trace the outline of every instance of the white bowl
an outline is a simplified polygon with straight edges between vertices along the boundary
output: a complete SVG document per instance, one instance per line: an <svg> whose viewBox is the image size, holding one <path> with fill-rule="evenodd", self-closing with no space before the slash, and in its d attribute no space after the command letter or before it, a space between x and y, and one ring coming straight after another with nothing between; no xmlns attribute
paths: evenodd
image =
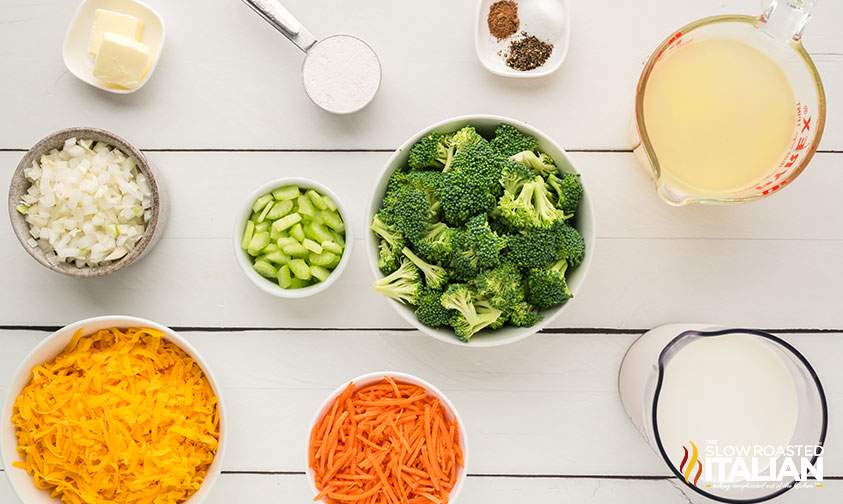
<svg viewBox="0 0 843 504"><path fill-rule="evenodd" d="M492 347L519 341L545 328L576 300L576 293L580 290L590 266L595 246L595 227L592 207L587 187L583 182L584 196L573 222L574 227L583 235L586 247L585 257L582 264L566 274L568 286L574 297L561 306L542 311L543 319L532 327L522 328L507 325L495 330L485 329L474 335L468 343L461 341L449 327L436 329L420 324L414 313L414 307L400 303L386 296L382 296L402 318L419 330L441 341L465 346ZM367 216L369 224L379 210L391 174L397 169L406 165L410 148L422 137L432 131L451 132L467 125L474 126L479 133L487 138L493 137L495 128L501 123L511 124L524 133L533 136L538 140L540 148L555 160L560 169L576 173L571 159L562 148L545 134L526 123L505 117L492 115L468 115L445 120L423 129L408 139L387 161L376 184ZM370 229L366 234L366 243L370 266L377 280L384 276L378 267L379 252L377 236Z"/></svg>
<svg viewBox="0 0 843 504"><path fill-rule="evenodd" d="M161 331L169 341L175 344L191 357L202 369L219 401L220 433L218 448L214 459L200 488L185 504L200 504L209 494L220 473L226 445L226 415L220 389L208 365L190 344L170 328L145 319L127 316L102 316L82 320L64 327L53 333L36 346L26 357L15 372L14 378L8 390L2 410L3 425L0 431L0 446L4 469L14 491L23 504L58 504L59 500L50 497L49 491L37 489L32 478L26 471L11 466L13 462L19 460L16 450L17 440L14 427L9 420L12 416L13 406L18 396L29 380L32 368L52 359L64 350L75 332L81 328L86 336L102 329L114 328L147 327Z"/></svg>
<svg viewBox="0 0 843 504"><path fill-rule="evenodd" d="M165 41L165 24L159 13L148 5L138 0L83 0L74 15L65 36L63 46L63 57L65 65L72 74L89 85L115 94L129 94L138 91L149 81L157 66ZM136 88L128 89L106 83L93 75L94 59L88 52L88 43L96 9L106 9L134 16L141 20L144 25L141 42L149 46L153 58L148 71Z"/></svg>
<svg viewBox="0 0 843 504"><path fill-rule="evenodd" d="M448 398L437 388L425 380L413 375L401 372L384 371L365 374L347 381L327 397L316 412L308 432L306 451L307 456L305 460L309 460L309 448L310 434L320 421L330 410L337 397L344 392L350 382L355 383L355 390L380 382L386 376L394 378L396 382L409 384L421 387L429 394L438 399L444 407L446 419L455 421L459 431L459 444L463 454L463 465L457 472L456 476L457 480L450 493L449 504L455 503L461 491L468 473L469 461L469 443L465 425L457 410ZM319 491L316 486L313 471L308 463L306 471L307 478L314 496L318 495Z"/></svg>
<svg viewBox="0 0 843 504"><path fill-rule="evenodd" d="M565 59L570 45L570 11L567 0L518 0L518 7L520 22L518 33L509 38L499 41L490 33L487 20L490 6L498 0L479 0L475 20L475 50L478 58L485 68L496 75L519 78L530 78L546 76L557 70ZM542 66L528 71L521 71L508 67L505 62L505 58L497 53L504 53L512 41L519 37L522 31L535 36L541 40L553 44L552 54ZM553 25L552 33L542 33L543 26ZM550 14L556 14L558 19L551 21Z"/></svg>
<svg viewBox="0 0 843 504"><path fill-rule="evenodd" d="M276 179L266 183L257 188L244 202L242 210L235 223L233 234L233 246L238 263L246 276L259 288L267 293L278 297L291 299L304 298L322 292L333 284L345 270L350 259L353 239L349 214L341 200L327 187L313 180L299 177L289 177ZM253 268L252 258L241 246L246 223L252 213L252 205L259 197L275 189L289 185L295 185L305 188L311 188L328 196L334 201L345 225L345 246L339 263L326 280L307 287L296 289L283 289L276 283L258 274Z"/></svg>

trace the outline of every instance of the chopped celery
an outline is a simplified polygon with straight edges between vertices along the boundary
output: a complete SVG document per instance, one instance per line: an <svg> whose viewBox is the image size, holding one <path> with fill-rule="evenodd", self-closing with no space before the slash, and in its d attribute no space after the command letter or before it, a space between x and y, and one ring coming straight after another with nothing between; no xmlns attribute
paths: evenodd
<svg viewBox="0 0 843 504"><path fill-rule="evenodd" d="M296 213L291 214L287 215L276 221L272 225L273 228L279 231L282 231L291 227L302 220L301 214Z"/></svg>
<svg viewBox="0 0 843 504"><path fill-rule="evenodd" d="M336 254L329 252L324 251L319 254L314 253L310 253L308 257L309 262L311 265L315 265L322 266L328 268L334 268L339 263L340 257Z"/></svg>
<svg viewBox="0 0 843 504"><path fill-rule="evenodd" d="M327 269L323 267L316 265L312 265L310 269L312 276L317 279L321 282L323 282L330 276L331 272Z"/></svg>
<svg viewBox="0 0 843 504"><path fill-rule="evenodd" d="M276 268L269 263L263 260L259 260L254 263L253 267L256 272L265 277L272 278L276 278L278 272Z"/></svg>
<svg viewBox="0 0 843 504"><path fill-rule="evenodd" d="M293 277L292 280L290 289L296 289L306 287L312 284L309 282L296 277Z"/></svg>
<svg viewBox="0 0 843 504"><path fill-rule="evenodd" d="M268 231L271 224L271 223L267 221L263 221L263 222L256 223L255 227L255 231L258 232Z"/></svg>
<svg viewBox="0 0 843 504"><path fill-rule="evenodd" d="M321 195L314 190L310 188L306 193L306 194L313 204L316 207L321 210L326 210L327 206L324 200Z"/></svg>
<svg viewBox="0 0 843 504"><path fill-rule="evenodd" d="M251 221L247 221L241 243L241 247L244 249L247 249L254 233L255 228L255 224Z"/></svg>
<svg viewBox="0 0 843 504"><path fill-rule="evenodd" d="M325 195L324 197L323 195L323 200L325 203L328 209L332 211L337 211L338 209L337 205L335 203L329 196Z"/></svg>
<svg viewBox="0 0 843 504"><path fill-rule="evenodd" d="M265 194L257 199L252 206L252 211L256 213L262 210L267 204L271 202L273 198L271 194Z"/></svg>
<svg viewBox="0 0 843 504"><path fill-rule="evenodd" d="M323 247L319 244L309 238L305 238L302 242L302 245L308 250L318 254L323 252Z"/></svg>
<svg viewBox="0 0 843 504"><path fill-rule="evenodd" d="M270 241L270 242L267 246L262 249L263 254L267 254L281 250L280 249L280 247L275 243L271 240Z"/></svg>
<svg viewBox="0 0 843 504"><path fill-rule="evenodd" d="M277 275L277 280L280 287L286 289L290 288L292 284L292 274L290 270L288 265L285 265L279 269Z"/></svg>
<svg viewBox="0 0 843 504"><path fill-rule="evenodd" d="M307 226L311 229L311 233L313 236L314 241L320 242L333 240L333 236L328 228L321 224L313 222Z"/></svg>
<svg viewBox="0 0 843 504"><path fill-rule="evenodd" d="M271 196L278 200L291 200L297 198L301 193L298 187L294 186L286 186L273 190Z"/></svg>
<svg viewBox="0 0 843 504"><path fill-rule="evenodd" d="M273 204L270 211L268 212L267 217L272 220L276 220L287 214L292 210L293 206L293 202L290 200L281 200Z"/></svg>
<svg viewBox="0 0 843 504"><path fill-rule="evenodd" d="M263 223L273 206L273 203L268 203L270 204L266 204L259 216L257 220L258 223Z"/></svg>
<svg viewBox="0 0 843 504"><path fill-rule="evenodd" d="M337 212L327 211L329 210L323 210L321 213L323 219L326 225L332 229L338 232L342 232L346 229L342 220L342 219Z"/></svg>
<svg viewBox="0 0 843 504"><path fill-rule="evenodd" d="M309 251L302 245L298 243L287 245L282 247L282 251L287 255L300 258L307 256Z"/></svg>
<svg viewBox="0 0 843 504"><path fill-rule="evenodd" d="M252 251L260 252L262 249L268 245L270 240L268 232L256 232L253 236L248 246L248 250L251 255L258 255L258 253L252 254Z"/></svg>
<svg viewBox="0 0 843 504"><path fill-rule="evenodd" d="M277 242L278 246L283 249L284 246L297 244L300 242L299 241L292 237L282 237L277 240Z"/></svg>
<svg viewBox="0 0 843 504"><path fill-rule="evenodd" d="M321 243L323 249L336 254L341 255L343 251L343 247L336 243L330 240L326 240Z"/></svg>
<svg viewBox="0 0 843 504"><path fill-rule="evenodd" d="M302 195L297 198L298 212L301 214L312 218L314 215L314 210L313 206L308 197Z"/></svg>
<svg viewBox="0 0 843 504"><path fill-rule="evenodd" d="M345 246L345 235L343 231L343 233L339 233L335 231L331 230L333 241L343 247Z"/></svg>
<svg viewBox="0 0 843 504"><path fill-rule="evenodd" d="M291 237L295 238L297 241L302 242L305 238L304 232L302 228L301 223L297 223L289 232Z"/></svg>
<svg viewBox="0 0 843 504"><path fill-rule="evenodd" d="M302 259L292 259L287 265L295 276L300 279L305 280L310 280L312 275L310 268L306 262Z"/></svg>
<svg viewBox="0 0 843 504"><path fill-rule="evenodd" d="M291 257L285 254L281 250L278 250L267 253L265 256L265 259L273 263L280 264L287 264L291 259Z"/></svg>

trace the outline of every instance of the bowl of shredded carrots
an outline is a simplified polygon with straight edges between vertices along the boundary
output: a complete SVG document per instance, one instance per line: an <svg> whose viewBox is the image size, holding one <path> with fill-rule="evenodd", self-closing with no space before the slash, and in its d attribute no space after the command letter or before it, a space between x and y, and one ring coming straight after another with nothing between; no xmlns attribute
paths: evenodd
<svg viewBox="0 0 843 504"><path fill-rule="evenodd" d="M17 496L25 504L101 504L121 502L168 504L197 504L203 501L220 473L225 444L225 417L218 386L205 363L188 342L169 328L144 319L121 316L107 316L83 320L60 329L38 344L20 365L3 404L0 437L4 469Z"/></svg>
<svg viewBox="0 0 843 504"><path fill-rule="evenodd" d="M308 463L307 476L314 493L314 500L328 504L446 504L455 502L465 481L468 459L468 441L463 423L456 409L443 393L426 381L408 374L395 372L377 372L358 377L340 387L327 398L315 415L308 444Z"/></svg>

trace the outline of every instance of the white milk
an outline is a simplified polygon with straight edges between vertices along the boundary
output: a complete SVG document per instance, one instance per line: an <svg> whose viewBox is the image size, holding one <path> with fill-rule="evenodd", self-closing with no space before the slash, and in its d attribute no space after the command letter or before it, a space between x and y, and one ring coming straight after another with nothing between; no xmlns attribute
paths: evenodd
<svg viewBox="0 0 843 504"><path fill-rule="evenodd" d="M719 446L786 446L790 441L797 422L798 403L796 388L790 372L773 350L752 336L744 334L732 334L722 336L706 337L694 340L676 353L666 366L657 411L658 429L663 446L672 463L678 470L684 455L683 445L691 451L690 441L697 445L703 465L708 440L716 441ZM762 457L759 472L767 469L769 460Z"/></svg>

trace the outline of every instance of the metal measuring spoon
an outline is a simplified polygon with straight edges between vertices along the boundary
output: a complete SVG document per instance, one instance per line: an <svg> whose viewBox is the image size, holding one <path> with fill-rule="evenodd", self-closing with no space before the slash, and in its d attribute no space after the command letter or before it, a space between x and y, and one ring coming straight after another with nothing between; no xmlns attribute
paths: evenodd
<svg viewBox="0 0 843 504"><path fill-rule="evenodd" d="M277 0L242 0L251 8L298 47L306 54L302 67L303 83L306 94L316 105L329 112L340 114L349 114L360 110L371 102L378 90L381 79L381 68L379 59L373 49L361 39L350 35L336 35L318 40Z"/></svg>

